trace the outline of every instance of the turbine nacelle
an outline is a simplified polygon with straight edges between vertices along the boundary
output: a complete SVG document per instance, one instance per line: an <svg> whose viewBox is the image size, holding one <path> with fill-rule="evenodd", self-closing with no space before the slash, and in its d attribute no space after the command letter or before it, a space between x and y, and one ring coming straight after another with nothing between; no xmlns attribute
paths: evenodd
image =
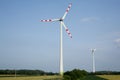
<svg viewBox="0 0 120 80"><path fill-rule="evenodd" d="M60 17L59 21L63 21L62 17L61 19Z"/></svg>
<svg viewBox="0 0 120 80"><path fill-rule="evenodd" d="M97 50L95 49L90 49L92 52L93 53Z"/></svg>

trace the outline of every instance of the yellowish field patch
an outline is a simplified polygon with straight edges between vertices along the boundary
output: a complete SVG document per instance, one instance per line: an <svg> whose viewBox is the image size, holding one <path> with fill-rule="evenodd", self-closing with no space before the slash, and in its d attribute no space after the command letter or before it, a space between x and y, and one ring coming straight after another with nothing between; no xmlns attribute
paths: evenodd
<svg viewBox="0 0 120 80"><path fill-rule="evenodd" d="M120 75L97 75L97 76L110 80L120 80Z"/></svg>
<svg viewBox="0 0 120 80"><path fill-rule="evenodd" d="M26 77L0 77L0 80L39 80L52 79L60 79L62 77L58 76L30 76Z"/></svg>

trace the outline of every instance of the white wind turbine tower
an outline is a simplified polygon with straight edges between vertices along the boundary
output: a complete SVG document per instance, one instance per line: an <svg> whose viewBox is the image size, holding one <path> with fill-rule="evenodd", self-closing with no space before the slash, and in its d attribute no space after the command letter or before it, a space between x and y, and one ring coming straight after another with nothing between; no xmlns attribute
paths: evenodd
<svg viewBox="0 0 120 80"><path fill-rule="evenodd" d="M91 49L92 54L93 58L93 73L95 73L95 57L94 52L97 50L95 49Z"/></svg>
<svg viewBox="0 0 120 80"><path fill-rule="evenodd" d="M58 19L53 19L41 20L41 22L49 22L60 21L60 74L62 77L64 72L63 69L63 40L62 31L62 27L64 27L69 37L72 38L72 36L70 32L66 26L63 21L65 18L72 5L71 3L70 3L67 9L66 10L66 11L63 16L64 17L62 17Z"/></svg>

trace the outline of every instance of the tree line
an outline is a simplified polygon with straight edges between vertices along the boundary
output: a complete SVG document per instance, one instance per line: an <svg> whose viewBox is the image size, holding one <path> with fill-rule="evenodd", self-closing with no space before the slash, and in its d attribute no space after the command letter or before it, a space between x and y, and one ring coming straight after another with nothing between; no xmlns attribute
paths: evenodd
<svg viewBox="0 0 120 80"><path fill-rule="evenodd" d="M93 75L120 75L120 71L97 71L94 73L91 72L88 74Z"/></svg>
<svg viewBox="0 0 120 80"><path fill-rule="evenodd" d="M76 80L80 79L89 75L120 75L120 72L112 71L98 71L94 73L85 71L86 70L74 69L70 71L67 71L64 73L63 80ZM36 76L51 75L59 75L59 73L47 72L46 72L42 70L25 70L27 69L19 70L11 70L8 69L4 70L0 70L0 75L12 75L17 76L15 75L20 76Z"/></svg>
<svg viewBox="0 0 120 80"><path fill-rule="evenodd" d="M0 70L0 75L7 75L5 76L10 75L8 76L9 78L11 74L11 78L13 76L37 76L50 75L60 75L58 73L48 72L47 72L40 70L25 70L27 69L19 70L11 70L8 69L4 70ZM89 74L88 73L88 72L84 70L76 69L74 69L70 71L67 71L64 73L63 80L76 80L84 77ZM3 76L2 76L0 77L5 77Z"/></svg>
<svg viewBox="0 0 120 80"><path fill-rule="evenodd" d="M27 69L19 70L11 70L7 69L5 70L0 70L0 74L3 75L3 74L6 75L16 75L14 74L21 75L54 75L58 73L48 72L47 72L40 70L25 70Z"/></svg>

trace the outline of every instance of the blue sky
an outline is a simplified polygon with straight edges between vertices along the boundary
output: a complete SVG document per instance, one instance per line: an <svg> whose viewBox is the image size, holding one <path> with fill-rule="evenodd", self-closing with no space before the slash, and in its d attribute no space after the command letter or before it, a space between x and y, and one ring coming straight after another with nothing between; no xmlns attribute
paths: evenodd
<svg viewBox="0 0 120 80"><path fill-rule="evenodd" d="M68 37L68 36L65 31L66 30L63 31L64 51L63 50L64 56L64 69L65 71L70 70L75 68L84 69L88 71L92 71L92 55L90 49L92 48L96 48L95 56L96 64L96 69L97 71L101 70L105 70L120 71L120 63L119 65L120 57L120 4L119 6L120 2L119 0L48 0L0 0L0 69L38 69L46 71L59 72L59 43L60 27L59 22L52 22L48 23L40 22L41 19L51 19L58 18L62 17L69 3L72 3L72 6L69 12L64 21L64 22L68 27L73 37L72 39Z"/></svg>

